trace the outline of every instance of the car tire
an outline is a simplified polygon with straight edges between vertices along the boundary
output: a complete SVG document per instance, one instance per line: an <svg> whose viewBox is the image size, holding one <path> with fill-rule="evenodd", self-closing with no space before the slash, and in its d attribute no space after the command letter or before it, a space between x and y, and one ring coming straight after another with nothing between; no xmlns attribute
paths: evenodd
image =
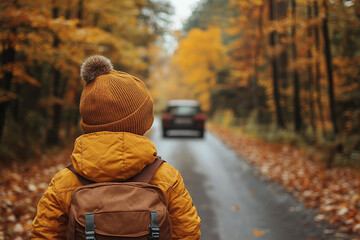
<svg viewBox="0 0 360 240"><path fill-rule="evenodd" d="M163 138L168 137L167 130L165 129L162 130L162 136L165 137Z"/></svg>
<svg viewBox="0 0 360 240"><path fill-rule="evenodd" d="M200 138L204 138L204 132L205 132L203 128L202 130L200 130L199 138L200 136Z"/></svg>

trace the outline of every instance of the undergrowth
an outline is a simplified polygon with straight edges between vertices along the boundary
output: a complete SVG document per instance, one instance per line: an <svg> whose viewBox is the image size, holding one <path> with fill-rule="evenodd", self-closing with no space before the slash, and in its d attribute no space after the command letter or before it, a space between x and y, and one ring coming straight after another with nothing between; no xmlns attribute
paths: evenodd
<svg viewBox="0 0 360 240"><path fill-rule="evenodd" d="M285 144L304 149L310 159L316 161L323 162L329 167L351 167L360 171L360 135L335 136L329 132L314 131L310 128L304 129L300 132L295 132L291 126L283 129L278 127L274 122L267 124L257 122L258 117L255 111L250 113L247 119L242 119L236 118L231 110L225 110L220 112L216 112L210 120L210 124L215 124L231 131L239 135L244 134L253 138L259 139L276 144Z"/></svg>

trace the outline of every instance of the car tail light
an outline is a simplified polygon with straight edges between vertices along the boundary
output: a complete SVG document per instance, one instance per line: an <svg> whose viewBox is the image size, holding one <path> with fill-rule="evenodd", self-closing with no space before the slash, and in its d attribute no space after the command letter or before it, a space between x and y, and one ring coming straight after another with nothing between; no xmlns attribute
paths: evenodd
<svg viewBox="0 0 360 240"><path fill-rule="evenodd" d="M206 119L206 115L202 113L200 114L198 114L194 116L194 120L203 121L207 120Z"/></svg>
<svg viewBox="0 0 360 240"><path fill-rule="evenodd" d="M173 120L174 118L175 117L171 114L167 113L163 113L162 118L164 120Z"/></svg>

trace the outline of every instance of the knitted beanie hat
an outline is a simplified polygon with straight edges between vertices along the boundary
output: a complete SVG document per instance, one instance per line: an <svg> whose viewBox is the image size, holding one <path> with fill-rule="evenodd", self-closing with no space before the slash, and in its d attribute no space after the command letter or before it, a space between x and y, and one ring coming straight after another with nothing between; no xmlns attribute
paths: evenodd
<svg viewBox="0 0 360 240"><path fill-rule="evenodd" d="M110 60L102 56L96 55L90 57L84 61L80 69L80 73L81 77L86 83L83 90L80 101L81 126L84 133L88 133L101 131L126 132L142 135L152 126L153 120L153 101L143 82L137 78L129 74L114 70Z"/></svg>

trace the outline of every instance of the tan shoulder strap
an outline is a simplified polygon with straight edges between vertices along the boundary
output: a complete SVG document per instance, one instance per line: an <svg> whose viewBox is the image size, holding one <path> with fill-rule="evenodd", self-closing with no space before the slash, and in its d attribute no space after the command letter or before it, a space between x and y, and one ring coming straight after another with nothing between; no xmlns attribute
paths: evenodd
<svg viewBox="0 0 360 240"><path fill-rule="evenodd" d="M163 162L166 162L160 158L157 158L154 162L148 165L139 173L130 179L128 180L131 181L142 182L149 183L151 179L157 170Z"/></svg>
<svg viewBox="0 0 360 240"><path fill-rule="evenodd" d="M91 184L96 182L87 179L76 172L73 165L71 164L68 166L67 167L68 169L75 174L80 182L84 185L86 185Z"/></svg>

